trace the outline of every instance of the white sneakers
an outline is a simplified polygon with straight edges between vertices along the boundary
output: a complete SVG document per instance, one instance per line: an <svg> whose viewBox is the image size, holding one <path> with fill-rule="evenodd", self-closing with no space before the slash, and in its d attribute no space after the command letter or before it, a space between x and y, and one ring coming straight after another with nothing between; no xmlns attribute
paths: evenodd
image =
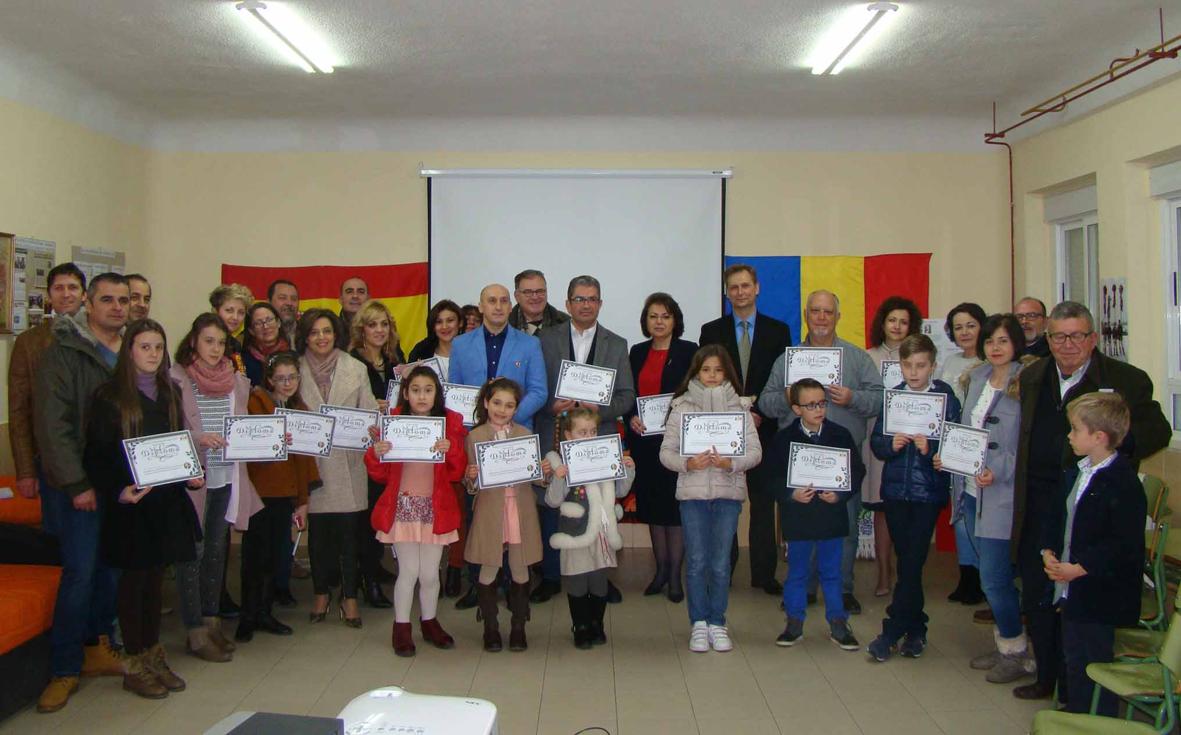
<svg viewBox="0 0 1181 735"><path fill-rule="evenodd" d="M706 652L711 649L718 652L725 652L733 650L733 643L725 626L708 625L705 621L696 621L692 627L689 640L689 650L696 653Z"/></svg>

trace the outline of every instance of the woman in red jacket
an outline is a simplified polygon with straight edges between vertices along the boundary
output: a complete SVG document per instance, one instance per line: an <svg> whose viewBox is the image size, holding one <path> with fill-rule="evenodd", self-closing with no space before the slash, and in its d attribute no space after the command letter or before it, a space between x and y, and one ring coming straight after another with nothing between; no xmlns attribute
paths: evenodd
<svg viewBox="0 0 1181 735"><path fill-rule="evenodd" d="M392 635L395 652L400 656L413 656L415 652L410 622L415 582L419 584L420 623L424 639L440 648L452 648L454 640L438 623L436 614L440 588L439 564L446 545L457 542L461 511L451 484L461 478L467 462L464 446L465 432L460 414L445 408L442 386L435 372L427 366L419 366L406 373L401 383L398 403L393 415L433 416L446 418L445 436L433 448L445 457L442 463L416 462L383 462L379 459L393 447L389 441L378 441L365 453L365 462L370 478L386 486L371 515L371 523L380 542L393 544L399 563L399 573L394 589L395 620Z"/></svg>

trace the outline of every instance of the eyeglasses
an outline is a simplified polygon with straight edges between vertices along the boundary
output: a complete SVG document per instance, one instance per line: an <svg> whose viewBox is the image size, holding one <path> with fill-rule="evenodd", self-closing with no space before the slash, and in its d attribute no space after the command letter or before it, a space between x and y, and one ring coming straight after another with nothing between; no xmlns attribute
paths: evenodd
<svg viewBox="0 0 1181 735"><path fill-rule="evenodd" d="M541 288L539 289L523 289L518 291L518 293L526 297L531 297L543 296L547 294L547 288Z"/></svg>
<svg viewBox="0 0 1181 735"><path fill-rule="evenodd" d="M267 317L267 318L259 320L252 322L252 326L256 328L266 328L277 324L277 320L273 317Z"/></svg>
<svg viewBox="0 0 1181 735"><path fill-rule="evenodd" d="M570 301L576 304L597 304L601 302L600 297L575 296L570 298Z"/></svg>
<svg viewBox="0 0 1181 735"><path fill-rule="evenodd" d="M1014 315L1019 322L1031 321L1035 321L1039 319L1043 319L1047 316L1041 313L1031 312L1025 312L1023 313L1017 313Z"/></svg>
<svg viewBox="0 0 1181 735"><path fill-rule="evenodd" d="M1060 346L1068 342L1072 344L1080 344L1093 334L1093 330L1086 332L1064 333L1060 332L1052 333L1047 333L1047 337L1050 342L1055 345Z"/></svg>
<svg viewBox="0 0 1181 735"><path fill-rule="evenodd" d="M827 399L806 404L795 404L799 407L810 411L814 411L827 408L828 403Z"/></svg>
<svg viewBox="0 0 1181 735"><path fill-rule="evenodd" d="M272 377L271 382L276 385L286 385L300 382L299 381L300 377L297 373L293 375L277 377Z"/></svg>

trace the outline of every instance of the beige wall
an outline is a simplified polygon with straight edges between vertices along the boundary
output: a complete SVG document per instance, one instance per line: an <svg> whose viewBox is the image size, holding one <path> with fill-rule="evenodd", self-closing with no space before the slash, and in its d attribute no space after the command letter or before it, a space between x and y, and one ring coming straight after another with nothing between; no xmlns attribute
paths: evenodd
<svg viewBox="0 0 1181 735"><path fill-rule="evenodd" d="M1148 195L1148 166L1181 158L1181 79L1156 87L1068 125L1041 134L1014 146L1014 163L1018 244L1018 291L1053 301L1054 261L1053 228L1043 223L1043 193L1092 176L1098 193L1100 276L1128 278L1129 350L1131 361L1148 372L1154 382L1158 400L1166 400L1166 338L1163 301L1161 203ZM1174 489L1171 500L1175 508L1181 508L1181 452L1171 448L1148 461L1143 470L1162 475Z"/></svg>

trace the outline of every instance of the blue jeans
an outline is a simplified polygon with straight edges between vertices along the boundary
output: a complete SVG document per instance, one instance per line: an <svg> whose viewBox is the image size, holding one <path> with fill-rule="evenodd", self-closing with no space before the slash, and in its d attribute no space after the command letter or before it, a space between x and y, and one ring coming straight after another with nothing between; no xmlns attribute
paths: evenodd
<svg viewBox="0 0 1181 735"><path fill-rule="evenodd" d="M967 539L966 545L973 548L973 554L977 556L982 588L993 613L999 633L1004 638L1016 638L1022 631L1019 595L1014 583L1015 572L1011 557L1010 541L1005 539L979 538L975 534L976 498L964 494L961 501L964 516L956 522L958 549L960 544L959 536L961 527L965 527Z"/></svg>
<svg viewBox="0 0 1181 735"><path fill-rule="evenodd" d="M732 540L737 528L742 502L737 500L716 499L712 500L687 500L680 503L686 561L686 583L685 587L690 623L704 621L711 625L725 625L725 614L728 604L730 577L730 552Z"/></svg>
<svg viewBox="0 0 1181 735"><path fill-rule="evenodd" d="M816 560L820 584L824 594L826 620L831 622L848 618L843 602L841 581L841 567L845 537L822 540L794 540L788 542L787 558L788 568L787 579L784 588L784 609L789 618L804 620L806 616L806 588L812 560Z"/></svg>
<svg viewBox="0 0 1181 735"><path fill-rule="evenodd" d="M840 562L841 585L843 593L852 594L854 590L854 566L859 542L858 521L862 506L860 492L854 492L846 504L850 534L842 539L842 554ZM815 594L819 585L819 581L817 558L813 557L810 563L807 585L808 594Z"/></svg>
<svg viewBox="0 0 1181 735"><path fill-rule="evenodd" d="M976 498L964 492L961 496L962 516L956 520L953 526L955 537L958 565L980 567L979 548L974 537Z"/></svg>
<svg viewBox="0 0 1181 735"><path fill-rule="evenodd" d="M75 510L71 495L42 483L40 492L44 528L58 537L63 568L55 605L51 635L52 655L51 665L53 676L78 676L81 670L84 644L96 642L99 635L112 636L116 614L116 599L119 573L100 562L99 547L102 520L101 501L95 512Z"/></svg>

